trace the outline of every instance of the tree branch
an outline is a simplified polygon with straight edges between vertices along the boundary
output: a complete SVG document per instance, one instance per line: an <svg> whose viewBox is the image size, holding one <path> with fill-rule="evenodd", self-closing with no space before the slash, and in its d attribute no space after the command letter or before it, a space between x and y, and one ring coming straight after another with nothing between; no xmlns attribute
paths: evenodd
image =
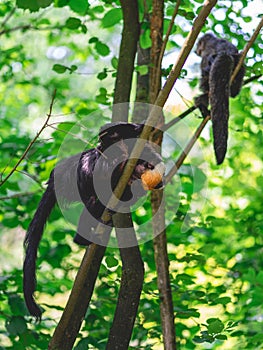
<svg viewBox="0 0 263 350"><path fill-rule="evenodd" d="M16 10L16 7L14 7L7 15L4 19L2 23L1 24L2 27L4 27L11 17L12 17Z"/></svg>
<svg viewBox="0 0 263 350"><path fill-rule="evenodd" d="M114 99L113 104L113 112L112 121L128 121L128 112L131 87L131 82L134 69L134 62L137 49L137 44L139 37L140 29L138 9L138 5L137 0L120 0L123 14L124 23L123 25L122 38L120 48L117 75L115 83Z"/></svg>
<svg viewBox="0 0 263 350"><path fill-rule="evenodd" d="M204 118L199 126L193 136L190 140L181 154L175 164L169 172L166 177L165 180L166 183L170 182L172 178L177 172L183 163L185 159L189 153L207 123L211 118L210 116L206 116L208 117Z"/></svg>
<svg viewBox="0 0 263 350"><path fill-rule="evenodd" d="M124 349L128 349L131 336L139 304L144 278L144 266L138 244L131 217L129 214L117 213L113 217L113 223L116 228L116 233L122 261L122 272L121 283L113 322L110 330L108 342L106 348L107 350ZM130 228L129 232L127 232L122 228Z"/></svg>
<svg viewBox="0 0 263 350"><path fill-rule="evenodd" d="M238 73L241 67L244 62L246 56L249 50L252 46L256 39L263 25L263 18L262 18L255 30L249 41L247 43L243 51L239 61L231 77L230 84L231 85Z"/></svg>
<svg viewBox="0 0 263 350"><path fill-rule="evenodd" d="M48 114L46 120L41 128L33 139L29 144L23 154L20 158L16 164L10 172L0 183L0 187L9 179L16 170L26 156L29 151L40 135L46 127L52 114L52 111L55 99L56 94L56 90L54 90L51 101Z"/></svg>
<svg viewBox="0 0 263 350"><path fill-rule="evenodd" d="M158 70L158 76L156 76L156 85L159 80L161 75L161 66L165 50L173 27L176 16L178 12L179 7L181 2L181 0L177 0L175 8L171 19L169 25L164 39L160 50L160 53L158 61L158 66L157 64Z"/></svg>
<svg viewBox="0 0 263 350"><path fill-rule="evenodd" d="M174 312L169 273L169 261L167 249L167 242L165 226L165 207L164 194L163 190L151 191L152 224L153 234L154 256L157 274L157 282L159 294L159 299L161 322L162 328L164 349L169 350L176 350L176 342L174 318ZM151 55L150 84L150 103L158 95L161 85L161 62L160 58L161 50L165 48L162 41L164 8L164 0L153 0L151 20L151 36L152 40ZM155 141L161 148L163 136L161 131ZM162 112L159 119L158 125L164 125L164 117Z"/></svg>
<svg viewBox="0 0 263 350"><path fill-rule="evenodd" d="M101 263L103 257L107 247L91 244L86 250L75 280L71 293L64 311L52 337L48 347L49 350L72 350L74 343L82 322L85 316L94 288L94 287ZM107 233L109 238L111 229Z"/></svg>

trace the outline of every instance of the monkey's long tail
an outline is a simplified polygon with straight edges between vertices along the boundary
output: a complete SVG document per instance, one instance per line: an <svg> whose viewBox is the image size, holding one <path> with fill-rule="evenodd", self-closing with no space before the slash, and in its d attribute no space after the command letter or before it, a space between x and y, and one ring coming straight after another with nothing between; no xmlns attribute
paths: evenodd
<svg viewBox="0 0 263 350"><path fill-rule="evenodd" d="M24 276L23 281L23 289L26 305L30 314L35 317L39 321L41 318L42 311L35 301L34 297L34 293L36 286L36 263L38 246L42 236L45 224L52 210L56 203L56 198L54 189L53 174L51 175L48 186L40 202L32 221L31 222L26 235L24 242L25 254L25 258L23 268L23 272Z"/></svg>
<svg viewBox="0 0 263 350"><path fill-rule="evenodd" d="M212 121L213 137L214 149L217 162L218 165L222 163L225 157L227 149L228 129L229 109L230 79L234 63L232 57L226 54L221 54L216 57L212 65L211 70L209 76L209 94L211 109L211 117Z"/></svg>

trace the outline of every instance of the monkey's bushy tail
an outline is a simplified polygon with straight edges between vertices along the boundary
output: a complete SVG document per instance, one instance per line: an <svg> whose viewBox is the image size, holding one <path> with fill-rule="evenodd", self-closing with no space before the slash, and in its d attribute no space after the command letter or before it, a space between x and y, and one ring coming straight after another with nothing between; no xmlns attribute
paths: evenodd
<svg viewBox="0 0 263 350"><path fill-rule="evenodd" d="M210 87L209 96L211 108L211 117L212 121L213 137L214 147L217 164L221 164L224 160L227 149L228 129L229 107L230 83L230 79L233 68L234 63L232 57L226 54L221 54L216 57L211 67L211 70L209 76L209 85Z"/></svg>
<svg viewBox="0 0 263 350"><path fill-rule="evenodd" d="M42 312L40 308L35 301L34 297L34 293L36 286L36 263L38 246L42 236L45 224L52 210L56 203L56 198L54 189L53 174L52 172L49 182L48 186L41 200L31 223L28 229L24 242L25 254L25 258L23 268L23 272L24 276L23 281L23 289L25 301L29 312L33 316L40 321Z"/></svg>

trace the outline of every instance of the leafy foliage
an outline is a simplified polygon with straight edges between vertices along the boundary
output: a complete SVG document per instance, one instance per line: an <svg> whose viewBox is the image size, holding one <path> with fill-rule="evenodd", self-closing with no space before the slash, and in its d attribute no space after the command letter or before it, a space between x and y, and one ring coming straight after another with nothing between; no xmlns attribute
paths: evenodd
<svg viewBox="0 0 263 350"><path fill-rule="evenodd" d="M104 0L95 3L84 0L47 0L37 1L13 0L0 3L0 22L1 50L0 63L1 81L0 88L2 99L0 108L1 172L2 180L10 172L46 118L52 94L56 88L56 101L50 123L11 178L0 188L1 254L1 288L0 339L4 349L47 349L49 340L63 309L83 252L72 243L73 230L61 216L58 208L52 213L40 246L38 262L38 298L46 311L41 324L34 324L26 311L22 297L22 241L25 233L66 134L74 131L74 136L63 151L65 157L86 147L85 140L90 148L95 144L99 127L110 119L109 106L112 101L114 82L118 65L118 50L122 19L119 1ZM214 165L209 134L199 141L204 154L210 154L204 160L193 154L170 188L167 200L167 212L176 212L167 229L171 278L175 310L178 347L185 349L258 349L262 343L262 310L263 275L261 269L263 263L262 162L263 141L261 107L262 91L258 80L243 87L241 95L231 101L230 141L228 158L223 167L218 168ZM91 307L88 311L75 349L104 349L116 302L121 271L120 260L117 249L108 249L102 265ZM146 268L145 283L132 340L131 348L157 349L161 345L162 332L158 307L159 299L153 255L152 242L147 242L141 249ZM257 16L247 15L254 4L250 1L243 0L230 3L220 2L206 24L204 31L211 30L234 42L242 50L257 20ZM193 18L203 2L184 0L181 5L167 48L168 57L172 57L171 63L192 25ZM247 78L263 73L259 58L260 45L254 45L247 61ZM192 87L190 99L197 84L196 64L187 64L180 80ZM143 32L139 42L144 49L151 46L149 25L143 22L143 2L139 1ZM173 12L175 1L166 1L165 6L165 31ZM149 203L144 206L144 215L134 212L134 221L138 224L150 217ZM191 203L201 195L207 196L202 209L190 210ZM189 118L189 129L194 130L199 120L193 114ZM149 67L141 66L135 69L141 75L147 74ZM177 140L176 125L169 132ZM174 147L172 157L176 158L180 150ZM173 105L176 116L180 111ZM164 67L164 77L169 70ZM181 185L176 188L177 179Z"/></svg>

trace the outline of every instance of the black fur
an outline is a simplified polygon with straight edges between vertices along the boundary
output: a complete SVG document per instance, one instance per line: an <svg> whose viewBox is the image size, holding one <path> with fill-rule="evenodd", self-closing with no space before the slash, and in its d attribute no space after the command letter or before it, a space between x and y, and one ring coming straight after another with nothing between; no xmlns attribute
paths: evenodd
<svg viewBox="0 0 263 350"><path fill-rule="evenodd" d="M242 85L245 69L243 64L236 77L230 87L230 79L234 69L238 63L241 55L238 52L237 48L231 43L223 39L220 39L211 34L206 34L198 41L196 53L202 57L201 66L201 73L200 88L204 93L196 98L195 99L195 104L200 110L204 118L205 117L210 114L208 108L209 101L211 106L211 115L213 131L214 147L217 163L217 164L221 164L224 160L227 149L229 109L229 96L234 97L240 92Z"/></svg>
<svg viewBox="0 0 263 350"><path fill-rule="evenodd" d="M111 174L111 187L114 189L122 173L131 151L143 128L143 124L121 123L108 124L102 128L99 135L99 143L97 147L66 159L57 165L51 173L46 190L39 204L32 221L29 226L24 242L25 252L25 257L23 269L24 277L23 286L25 301L30 314L40 320L42 312L40 308L36 303L34 297L34 293L36 286L36 263L38 246L42 236L45 224L51 212L57 201L61 202L71 203L77 201L82 201L85 206L79 220L77 233L74 239L75 242L82 245L90 245L90 239L97 239L94 230L105 208L105 204L110 199L110 192L102 186L108 183ZM141 185L140 181L134 181L139 179L145 170L154 168L154 166L161 162L161 156L151 147L150 143L146 143L141 157L138 161L133 173L123 194L121 200L134 202L145 193ZM103 202L98 198L96 189L94 187L94 180L98 183L104 195ZM106 223L109 227L109 231L112 224L111 220ZM135 192L132 186L136 186Z"/></svg>

